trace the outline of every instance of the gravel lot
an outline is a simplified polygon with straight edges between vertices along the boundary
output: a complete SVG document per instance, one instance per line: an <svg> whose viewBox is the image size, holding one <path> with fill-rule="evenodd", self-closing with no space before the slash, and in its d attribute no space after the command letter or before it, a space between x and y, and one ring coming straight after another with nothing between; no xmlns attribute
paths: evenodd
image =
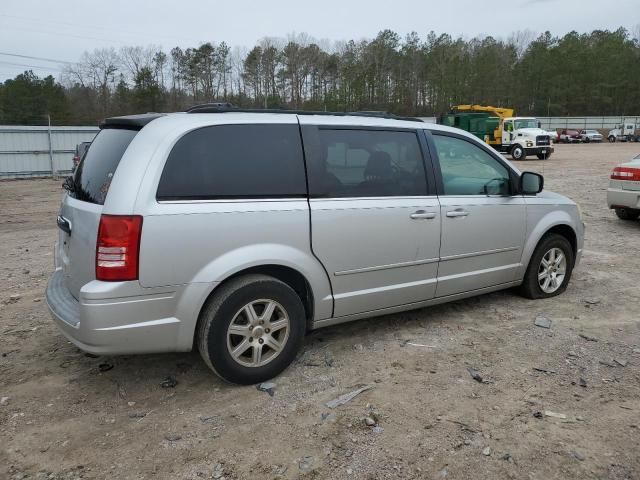
<svg viewBox="0 0 640 480"><path fill-rule="evenodd" d="M56 236L55 217L62 192L59 180L0 181L0 435L0 479L65 479L330 478L368 479L387 478L640 479L640 222L622 222L606 207L605 192L611 167L640 151L640 144L586 145L558 145L552 160L519 162L518 167L544 173L547 188L569 196L581 204L587 226L585 254L565 294L549 300L529 301L510 290L422 310L329 328L311 333L296 363L277 379L273 397L253 387L229 386L210 373L196 354L89 358L67 342L51 322L42 296L52 265L52 246ZM331 411L324 403L364 384L374 387ZM553 320L550 330L533 325L538 314ZM170 374L178 380L175 388L162 388L160 384ZM486 383L474 381L466 368L476 368ZM378 429L365 425L367 415L377 423ZM545 415L545 411L558 413L560 418Z"/></svg>

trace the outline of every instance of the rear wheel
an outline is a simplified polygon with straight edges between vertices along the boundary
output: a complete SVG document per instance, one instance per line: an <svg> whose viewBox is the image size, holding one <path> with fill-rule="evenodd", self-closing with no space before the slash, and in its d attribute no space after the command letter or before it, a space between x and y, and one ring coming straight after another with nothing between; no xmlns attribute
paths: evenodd
<svg viewBox="0 0 640 480"><path fill-rule="evenodd" d="M538 155L537 153L537 158L541 160L545 160L550 158L551 154L552 153L544 153L546 154L539 153Z"/></svg>
<svg viewBox="0 0 640 480"><path fill-rule="evenodd" d="M516 145L512 147L511 151L511 155L514 160L521 160L525 157L525 153L523 148L519 145Z"/></svg>
<svg viewBox="0 0 640 480"><path fill-rule="evenodd" d="M615 208L615 212L618 217L623 220L634 220L638 219L639 216L640 218L640 210L633 209L627 208Z"/></svg>
<svg viewBox="0 0 640 480"><path fill-rule="evenodd" d="M553 233L547 235L540 241L531 258L522 284L520 288L523 295L528 298L533 299L546 298L558 295L565 291L570 278L574 264L574 253L570 243L565 237Z"/></svg>
<svg viewBox="0 0 640 480"><path fill-rule="evenodd" d="M306 321L305 310L300 298L292 288L275 278L259 274L252 274L235 279L224 285L208 300L200 315L197 342L200 353L206 364L218 375L229 382L240 384L254 384L273 378L289 366L303 343Z"/></svg>

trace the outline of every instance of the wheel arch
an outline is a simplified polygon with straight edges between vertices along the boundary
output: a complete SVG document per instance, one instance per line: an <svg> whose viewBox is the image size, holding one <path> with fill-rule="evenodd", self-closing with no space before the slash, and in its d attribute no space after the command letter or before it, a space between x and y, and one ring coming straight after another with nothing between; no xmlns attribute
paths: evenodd
<svg viewBox="0 0 640 480"><path fill-rule="evenodd" d="M571 216L566 212L553 212L544 217L538 223L529 235L523 251L521 271L521 276L523 277L533 254L536 248L544 238L550 234L558 234L566 238L571 245L574 256L574 263L577 259L578 251L580 247L578 240L578 235L573 223Z"/></svg>

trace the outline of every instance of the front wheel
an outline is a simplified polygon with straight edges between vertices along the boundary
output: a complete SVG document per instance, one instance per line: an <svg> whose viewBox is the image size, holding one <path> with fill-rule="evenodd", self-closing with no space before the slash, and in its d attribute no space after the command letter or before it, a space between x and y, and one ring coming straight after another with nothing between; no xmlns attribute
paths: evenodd
<svg viewBox="0 0 640 480"><path fill-rule="evenodd" d="M574 263L574 253L570 243L565 237L557 234L548 234L538 244L529 262L521 288L521 293L526 297L532 299L546 298L558 295L565 291L571 276Z"/></svg>
<svg viewBox="0 0 640 480"><path fill-rule="evenodd" d="M207 302L200 315L197 336L197 345L203 360L214 372L227 381L238 384L254 384L273 378L286 369L294 359L303 342L306 326L305 310L299 295L286 284L272 277L258 274L252 274L234 279L219 289Z"/></svg>
<svg viewBox="0 0 640 480"><path fill-rule="evenodd" d="M616 139L616 137L612 135L608 137L609 144L610 143L615 143Z"/></svg>
<svg viewBox="0 0 640 480"><path fill-rule="evenodd" d="M521 160L525 157L525 153L523 148L519 145L515 145L511 150L511 155L514 161L515 160Z"/></svg>
<svg viewBox="0 0 640 480"><path fill-rule="evenodd" d="M590 141L591 141L589 137L585 137L584 142L586 143L590 143Z"/></svg>
<svg viewBox="0 0 640 480"><path fill-rule="evenodd" d="M623 220L637 220L640 216L640 210L632 209L628 208L624 208L615 208L615 212L618 217Z"/></svg>

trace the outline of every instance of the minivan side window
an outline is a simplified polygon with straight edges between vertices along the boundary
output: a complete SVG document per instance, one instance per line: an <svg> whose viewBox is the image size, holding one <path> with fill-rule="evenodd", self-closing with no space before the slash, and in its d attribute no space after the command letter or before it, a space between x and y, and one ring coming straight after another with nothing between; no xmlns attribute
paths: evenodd
<svg viewBox="0 0 640 480"><path fill-rule="evenodd" d="M510 195L510 179L508 169L490 154L471 142L461 138L439 135L434 132L433 138L437 150L444 189L444 195Z"/></svg>
<svg viewBox="0 0 640 480"><path fill-rule="evenodd" d="M386 130L314 128L305 128L305 145L309 137L311 147L307 157L310 195L321 197L368 197L391 196L418 196L427 194L426 178L422 154L416 133L412 131L398 131Z"/></svg>
<svg viewBox="0 0 640 480"><path fill-rule="evenodd" d="M210 199L303 197L307 196L305 169L299 130L297 124L235 124L203 127L186 134L176 142L167 159L159 183L156 198L160 200L187 200Z"/></svg>

